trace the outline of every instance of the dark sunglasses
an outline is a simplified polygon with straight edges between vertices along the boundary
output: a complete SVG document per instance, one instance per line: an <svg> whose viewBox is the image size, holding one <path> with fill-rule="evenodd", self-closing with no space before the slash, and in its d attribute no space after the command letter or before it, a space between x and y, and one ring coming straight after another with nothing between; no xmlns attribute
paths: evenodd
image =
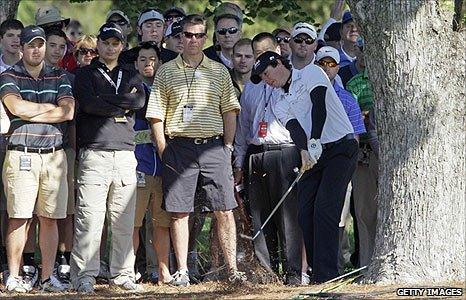
<svg viewBox="0 0 466 300"><path fill-rule="evenodd" d="M337 66L339 65L335 62L333 61L329 61L321 60L317 63L322 66L327 66L332 68Z"/></svg>
<svg viewBox="0 0 466 300"><path fill-rule="evenodd" d="M119 20L115 21L109 20L109 22L114 23L120 26L124 26L128 24L125 20Z"/></svg>
<svg viewBox="0 0 466 300"><path fill-rule="evenodd" d="M220 35L226 35L227 31L230 34L235 34L237 33L239 29L236 27L232 27L228 28L222 28L215 31Z"/></svg>
<svg viewBox="0 0 466 300"><path fill-rule="evenodd" d="M180 15L169 15L165 17L165 21L173 21L171 20L178 21L180 20L184 17Z"/></svg>
<svg viewBox="0 0 466 300"><path fill-rule="evenodd" d="M280 42L289 43L291 39L291 38L287 36L288 37L278 37L277 35L276 39L277 43L282 43Z"/></svg>
<svg viewBox="0 0 466 300"><path fill-rule="evenodd" d="M97 53L98 52L94 49L82 48L81 47L78 51L79 54L84 55L88 54L89 53L93 55L96 55Z"/></svg>
<svg viewBox="0 0 466 300"><path fill-rule="evenodd" d="M302 44L304 42L308 45L309 45L313 44L315 40L311 38L308 38L304 39L299 37L295 37L294 39L293 37L293 41L297 44Z"/></svg>
<svg viewBox="0 0 466 300"><path fill-rule="evenodd" d="M187 32L183 32L183 35L188 39L192 39L194 37L197 39L201 39L205 37L206 35L206 33L197 33Z"/></svg>

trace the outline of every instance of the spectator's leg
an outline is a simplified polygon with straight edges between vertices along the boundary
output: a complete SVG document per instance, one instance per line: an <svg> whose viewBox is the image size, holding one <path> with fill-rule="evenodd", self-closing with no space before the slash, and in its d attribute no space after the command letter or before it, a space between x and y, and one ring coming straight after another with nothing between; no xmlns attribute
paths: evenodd
<svg viewBox="0 0 466 300"><path fill-rule="evenodd" d="M58 244L58 235L57 220L39 216L38 216L40 228L39 233L39 242L41 253L42 264L41 279L43 281L49 278L53 271L55 259L56 251Z"/></svg>

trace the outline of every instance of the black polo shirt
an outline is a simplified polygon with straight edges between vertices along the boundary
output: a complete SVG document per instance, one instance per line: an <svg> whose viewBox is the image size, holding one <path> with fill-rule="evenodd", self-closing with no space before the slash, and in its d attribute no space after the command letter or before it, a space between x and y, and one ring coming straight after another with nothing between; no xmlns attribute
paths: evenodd
<svg viewBox="0 0 466 300"><path fill-rule="evenodd" d="M145 102L145 94L143 84L137 72L128 65L119 65L110 71L98 58L93 59L90 65L77 70L75 79L74 94L78 104L77 125L77 143L79 148L89 148L101 150L126 150L133 151L135 147L134 140L134 111L143 107ZM115 85L117 85L120 69L122 75L120 84L117 95L115 88L98 69L102 70L108 75Z"/></svg>

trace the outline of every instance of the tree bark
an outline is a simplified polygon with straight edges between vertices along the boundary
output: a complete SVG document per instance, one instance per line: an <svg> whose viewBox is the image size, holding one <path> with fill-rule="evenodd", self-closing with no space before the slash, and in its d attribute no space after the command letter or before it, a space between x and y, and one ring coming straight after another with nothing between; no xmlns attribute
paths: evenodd
<svg viewBox="0 0 466 300"><path fill-rule="evenodd" d="M352 13L360 27L365 43L364 49L368 73L374 87L377 125L380 143L379 191L378 198L379 203L376 245L372 262L367 274L368 281L382 283L421 283L464 280L465 276L465 78L465 45L464 32L455 32L452 28L453 16L441 11L437 0L349 0Z"/></svg>
<svg viewBox="0 0 466 300"><path fill-rule="evenodd" d="M7 19L11 19L16 17L16 15L20 0L8 0L6 1L0 1L0 23L6 20Z"/></svg>

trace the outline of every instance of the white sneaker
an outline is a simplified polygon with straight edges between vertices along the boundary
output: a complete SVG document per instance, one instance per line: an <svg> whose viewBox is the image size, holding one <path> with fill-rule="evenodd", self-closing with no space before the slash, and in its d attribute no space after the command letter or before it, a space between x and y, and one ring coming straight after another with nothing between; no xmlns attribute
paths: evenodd
<svg viewBox="0 0 466 300"><path fill-rule="evenodd" d="M144 290L143 286L134 282L130 280L126 281L121 284L115 285L118 287L124 290L131 291L138 293L140 292L144 292Z"/></svg>
<svg viewBox="0 0 466 300"><path fill-rule="evenodd" d="M70 270L70 266L68 265L60 265L57 267L56 274L58 280L59 280L66 290L70 290L71 288Z"/></svg>
<svg viewBox="0 0 466 300"><path fill-rule="evenodd" d="M53 275L51 275L49 279L48 278L45 282L41 282L41 290L44 292L62 292L66 290L66 289L58 279Z"/></svg>
<svg viewBox="0 0 466 300"><path fill-rule="evenodd" d="M302 272L301 283L301 285L309 285L310 283L311 277L306 273Z"/></svg>
<svg viewBox="0 0 466 300"><path fill-rule="evenodd" d="M31 290L28 290L23 281L22 278L18 278L13 276L8 276L8 278L5 285L6 286L6 290L10 292L21 293L26 293L30 291Z"/></svg>
<svg viewBox="0 0 466 300"><path fill-rule="evenodd" d="M173 279L168 283L171 285L176 286L180 286L187 287L190 285L190 281L188 273L188 271L180 272L182 271L178 270L172 275Z"/></svg>
<svg viewBox="0 0 466 300"><path fill-rule="evenodd" d="M24 265L22 268L22 276L23 282L28 291L32 290L35 285L36 287L36 284L38 280L38 269L34 266L28 265Z"/></svg>

